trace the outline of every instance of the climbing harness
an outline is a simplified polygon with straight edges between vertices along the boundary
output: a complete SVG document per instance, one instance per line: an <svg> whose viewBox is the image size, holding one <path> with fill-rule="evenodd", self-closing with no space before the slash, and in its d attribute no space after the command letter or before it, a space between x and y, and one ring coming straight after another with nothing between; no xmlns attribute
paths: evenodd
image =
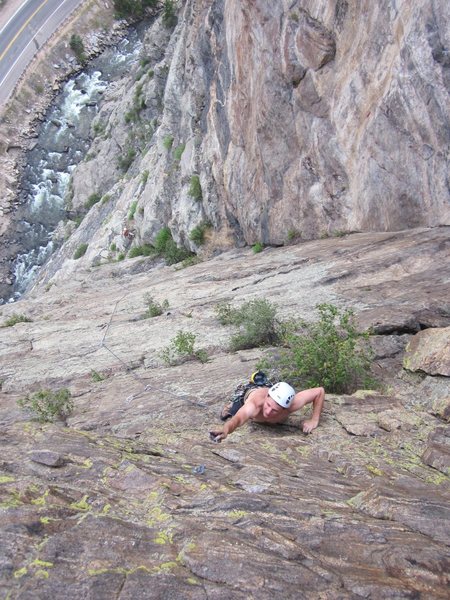
<svg viewBox="0 0 450 600"><path fill-rule="evenodd" d="M256 371L251 376L249 382L238 385L234 392L230 401L222 410L220 416L221 421L225 421L234 416L243 405L252 390L262 387L271 387L273 384L268 379L265 373L261 371Z"/></svg>

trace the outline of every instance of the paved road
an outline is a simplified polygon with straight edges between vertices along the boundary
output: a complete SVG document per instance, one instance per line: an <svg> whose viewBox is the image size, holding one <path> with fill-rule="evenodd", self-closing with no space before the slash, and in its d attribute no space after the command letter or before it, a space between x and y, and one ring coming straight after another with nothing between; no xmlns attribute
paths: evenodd
<svg viewBox="0 0 450 600"><path fill-rule="evenodd" d="M83 0L23 0L16 11L0 31L0 105L5 103L21 75L37 51L65 19Z"/></svg>

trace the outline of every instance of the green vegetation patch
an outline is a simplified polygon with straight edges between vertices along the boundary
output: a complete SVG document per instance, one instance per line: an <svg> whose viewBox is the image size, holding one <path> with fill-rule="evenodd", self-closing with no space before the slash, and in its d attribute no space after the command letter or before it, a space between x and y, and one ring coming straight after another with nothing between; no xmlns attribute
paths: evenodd
<svg viewBox="0 0 450 600"><path fill-rule="evenodd" d="M276 365L281 371L282 378L292 381L296 385L306 388L322 386L330 393L351 393L362 386L367 390L376 386L370 374L372 356L367 344L369 332L362 333L357 330L353 312L347 309L341 310L330 304L318 304L317 308L319 315L318 321L310 323L300 320L287 329L284 335L285 348L281 353Z"/></svg>
<svg viewBox="0 0 450 600"><path fill-rule="evenodd" d="M143 316L144 319L156 317L161 315L169 309L169 303L166 298L162 303L158 303L148 292L144 296L144 300L146 307L146 311Z"/></svg>
<svg viewBox="0 0 450 600"><path fill-rule="evenodd" d="M11 327L17 324L17 323L28 322L32 322L32 320L28 317L26 315L13 313L1 326L3 328L7 327Z"/></svg>
<svg viewBox="0 0 450 600"><path fill-rule="evenodd" d="M69 45L75 56L80 64L84 64L87 60L86 57L84 45L82 40L80 36L76 34L72 34L70 40Z"/></svg>
<svg viewBox="0 0 450 600"><path fill-rule="evenodd" d="M178 247L173 239L169 227L165 227L160 230L156 236L154 246L157 251L166 261L168 265L174 264L182 261L192 255L187 249Z"/></svg>
<svg viewBox="0 0 450 600"><path fill-rule="evenodd" d="M77 248L74 253L73 258L74 259L76 260L80 258L86 253L88 246L88 244L86 243L81 243Z"/></svg>
<svg viewBox="0 0 450 600"><path fill-rule="evenodd" d="M173 155L174 159L178 161L182 160L181 159L181 157L185 149L185 143L181 144L174 150Z"/></svg>
<svg viewBox="0 0 450 600"><path fill-rule="evenodd" d="M72 413L73 407L73 403L70 392L66 387L56 391L46 389L40 390L17 401L18 405L32 414L32 416L40 422L52 422L56 419L66 419Z"/></svg>
<svg viewBox="0 0 450 600"><path fill-rule="evenodd" d="M186 332L179 330L176 336L171 340L169 345L162 351L160 355L166 365L171 366L183 363L189 360L198 360L203 363L208 361L208 356L205 350L195 348L196 335L190 332Z"/></svg>
<svg viewBox="0 0 450 600"><path fill-rule="evenodd" d="M170 150L173 144L174 138L174 137L170 135L166 135L163 139L163 143L164 147L168 150Z"/></svg>
<svg viewBox="0 0 450 600"><path fill-rule="evenodd" d="M102 199L102 196L98 193L92 193L88 198L84 205L85 209L87 209L88 210Z"/></svg>
<svg viewBox="0 0 450 600"><path fill-rule="evenodd" d="M137 201L133 201L130 206L128 213L128 220L134 220L135 215L138 203Z"/></svg>
<svg viewBox="0 0 450 600"><path fill-rule="evenodd" d="M202 199L202 190L199 175L195 174L191 176L190 182L190 186L188 192L189 195L197 201L200 202Z"/></svg>
<svg viewBox="0 0 450 600"><path fill-rule="evenodd" d="M216 313L220 323L224 325L232 325L237 329L236 333L232 335L230 342L230 346L233 351L244 349L276 344L280 339L280 325L276 318L277 306L264 299L255 299L242 304L240 307L233 307L228 303L219 304L216 309Z"/></svg>
<svg viewBox="0 0 450 600"><path fill-rule="evenodd" d="M199 246L205 244L205 235L207 231L211 228L211 224L208 222L203 222L198 225L192 229L189 235L189 239L191 240Z"/></svg>
<svg viewBox="0 0 450 600"><path fill-rule="evenodd" d="M142 245L133 247L129 250L128 255L129 258L134 258L140 256L150 256L156 254L157 254L157 252L155 248L149 244L144 244Z"/></svg>

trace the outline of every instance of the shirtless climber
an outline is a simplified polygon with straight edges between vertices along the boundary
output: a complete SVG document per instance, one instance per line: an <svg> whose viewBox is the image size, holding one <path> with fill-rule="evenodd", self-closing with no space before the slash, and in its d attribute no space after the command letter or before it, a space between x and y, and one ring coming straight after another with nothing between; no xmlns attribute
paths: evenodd
<svg viewBox="0 0 450 600"><path fill-rule="evenodd" d="M318 426L324 402L325 390L321 387L309 389L296 393L290 385L284 382L279 382L269 388L261 387L251 390L240 409L227 421L222 430L210 431L210 439L215 442L220 442L236 429L250 420L261 423L275 424L285 422L290 414L297 411L307 404L312 402L313 408L312 417L302 423L302 428L305 433L309 433Z"/></svg>

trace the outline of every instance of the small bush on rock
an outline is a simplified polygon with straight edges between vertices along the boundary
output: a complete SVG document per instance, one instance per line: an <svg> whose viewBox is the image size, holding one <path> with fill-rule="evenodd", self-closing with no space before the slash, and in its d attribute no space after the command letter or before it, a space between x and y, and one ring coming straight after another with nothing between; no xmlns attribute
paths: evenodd
<svg viewBox="0 0 450 600"><path fill-rule="evenodd" d="M144 319L151 318L162 315L162 314L169 309L169 303L166 298L161 304L155 301L151 295L147 293L144 296L144 301L147 307L147 309L143 316Z"/></svg>
<svg viewBox="0 0 450 600"><path fill-rule="evenodd" d="M70 392L66 387L57 391L53 391L46 389L40 390L17 401L17 404L22 408L30 412L34 418L41 422L51 422L57 419L66 419L71 413L73 409L73 403Z"/></svg>
<svg viewBox="0 0 450 600"><path fill-rule="evenodd" d="M203 363L207 362L208 356L205 350L199 349L195 349L195 345L196 335L192 333L180 330L170 343L161 353L161 357L166 365L171 366L190 360L198 360Z"/></svg>
<svg viewBox="0 0 450 600"><path fill-rule="evenodd" d="M194 199L199 202L202 200L202 190L199 176L197 175L192 175L191 177L189 191L188 189L188 194Z"/></svg>
<svg viewBox="0 0 450 600"><path fill-rule="evenodd" d="M207 231L212 226L207 222L202 222L197 226L192 229L189 235L189 239L199 246L205 244L205 235Z"/></svg>
<svg viewBox="0 0 450 600"><path fill-rule="evenodd" d="M17 323L26 322L32 322L32 320L26 316L24 315L18 314L14 314L5 321L1 327L5 328L6 327L11 327L17 324Z"/></svg>
<svg viewBox="0 0 450 600"><path fill-rule="evenodd" d="M235 308L226 303L219 305L216 309L216 313L220 323L224 325L232 325L237 328L237 332L231 337L230 346L233 351L275 344L280 339L280 325L276 319L277 306L264 299L255 299L242 304L239 308Z"/></svg>
<svg viewBox="0 0 450 600"><path fill-rule="evenodd" d="M77 248L74 253L73 258L74 259L76 260L80 258L86 253L88 246L88 244L86 243L81 243Z"/></svg>
<svg viewBox="0 0 450 600"><path fill-rule="evenodd" d="M341 310L330 304L319 304L317 308L319 313L319 320L310 324L302 320L297 323L296 331L288 331L284 340L287 347L282 353L278 361L278 366L282 378L291 381L296 385L308 388L322 386L330 393L351 393L361 384L365 387L376 384L370 376L371 354L366 344L369 333L359 333L356 327L353 312L349 310Z"/></svg>
<svg viewBox="0 0 450 600"><path fill-rule="evenodd" d="M159 254L163 256L169 266L182 261L191 256L190 252L184 248L181 248L177 246L168 227L164 227L157 233L155 240L155 248Z"/></svg>

